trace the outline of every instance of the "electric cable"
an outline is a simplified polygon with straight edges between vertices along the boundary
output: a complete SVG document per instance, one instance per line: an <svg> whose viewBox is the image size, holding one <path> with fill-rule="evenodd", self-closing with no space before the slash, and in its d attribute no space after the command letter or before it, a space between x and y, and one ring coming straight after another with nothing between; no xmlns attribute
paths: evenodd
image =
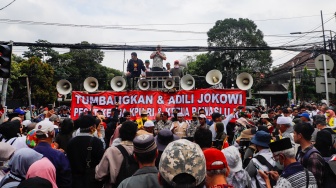
<svg viewBox="0 0 336 188"><path fill-rule="evenodd" d="M0 11L6 8L16 1L17 0L14 0L5 6L1 8L0 7Z"/></svg>

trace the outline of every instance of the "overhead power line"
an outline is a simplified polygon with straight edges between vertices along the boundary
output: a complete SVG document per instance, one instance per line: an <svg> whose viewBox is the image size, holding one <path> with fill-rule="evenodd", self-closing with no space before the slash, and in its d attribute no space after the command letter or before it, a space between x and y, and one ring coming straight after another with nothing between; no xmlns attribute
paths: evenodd
<svg viewBox="0 0 336 188"><path fill-rule="evenodd" d="M122 45L100 44L77 44L55 43L39 43L17 42L13 42L13 46L24 46L29 47L33 46L38 47L64 48L77 49L90 49L113 50L128 50L149 51L155 51L156 46L143 45ZM215 51L238 50L279 50L298 51L302 51L306 50L306 47L304 48L300 46L296 47L294 45L290 47L283 47L285 46L277 47L262 46L252 47L228 47L224 46L220 47L206 46L163 46L163 51L170 52L204 52ZM9 42L4 41L0 41L0 44L5 44Z"/></svg>
<svg viewBox="0 0 336 188"><path fill-rule="evenodd" d="M6 8L16 1L17 0L14 0L5 6L1 8L0 7L0 11Z"/></svg>
<svg viewBox="0 0 336 188"><path fill-rule="evenodd" d="M4 19L0 19L0 22L5 23L18 24L37 25L42 25L47 26L45 25L52 26L71 27L86 28L90 28L109 29L124 30L143 31L165 32L178 33L182 33L201 34L206 34L206 32L196 31L192 31L174 30L158 29L142 28L138 28L126 27L118 26L98 25L90 25L70 24L60 23L40 22L30 21L18 20Z"/></svg>

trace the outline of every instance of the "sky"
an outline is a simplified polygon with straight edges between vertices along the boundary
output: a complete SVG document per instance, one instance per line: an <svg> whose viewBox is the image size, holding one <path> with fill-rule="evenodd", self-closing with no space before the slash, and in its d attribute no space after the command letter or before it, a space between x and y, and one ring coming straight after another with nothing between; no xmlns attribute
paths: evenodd
<svg viewBox="0 0 336 188"><path fill-rule="evenodd" d="M100 44L154 45L160 44L164 46L207 46L207 37L206 32L213 27L216 21L228 18L247 18L253 21L264 34L264 40L271 46L291 45L323 41L322 32L317 32L305 35L290 35L291 32L303 32L322 31L320 11L322 10L326 30L336 31L336 21L335 17L336 7L336 0L330 0L226 0L122 0L15 0L12 4L0 11L0 41L29 42L34 42L40 39L46 40L52 43L79 43L83 41ZM27 24L16 24L3 19L66 24L83 25L118 26L128 28L137 28L130 30L74 27L69 27L49 25ZM123 71L124 51L105 51L103 65ZM298 53L288 51L272 51L273 66L281 65ZM177 59L182 59L187 56L194 56L200 53L182 52L166 52L167 62L172 62ZM149 59L151 52L137 51L138 57L143 60ZM13 53L20 55L28 49L24 47L14 47ZM172 30L175 32L139 31L138 29ZM14 0L0 0L0 9L13 1ZM131 51L125 51L125 60L130 59ZM56 49L61 53L66 53L68 49ZM191 31L199 33L183 33L175 31ZM331 33L327 32L325 36L329 37Z"/></svg>

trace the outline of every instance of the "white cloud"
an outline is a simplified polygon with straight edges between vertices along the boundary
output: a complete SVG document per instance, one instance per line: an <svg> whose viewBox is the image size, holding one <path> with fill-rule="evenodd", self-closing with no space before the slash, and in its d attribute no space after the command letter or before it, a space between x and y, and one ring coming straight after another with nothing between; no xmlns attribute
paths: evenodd
<svg viewBox="0 0 336 188"><path fill-rule="evenodd" d="M103 25L142 25L135 27L144 28L199 31L207 32L217 20L222 20L226 18L248 18L255 21L258 27L265 35L286 34L295 31L309 31L322 24L319 15L322 9L326 20L335 14L336 1L326 0L315 1L311 0L298 0L294 1L286 0L242 0L238 1L228 0L173 0L169 1L157 0L115 0L111 1L101 0L92 1L86 0L26 0L16 2L0 12L0 18L62 23L72 24ZM71 27L66 27L31 25L19 25L0 23L1 33L1 40L11 40L19 42L33 42L39 39L43 39L57 43L78 43L82 41L88 41L92 43L128 44L137 45L154 45L158 44L179 46L196 45L206 46L207 35L176 33L152 32L104 29L95 29ZM123 51L106 51L103 64L107 66L122 70ZM272 51L274 64L280 64L291 58L296 53L279 51ZM277 46L294 39L265 36L265 40L272 46ZM193 55L198 53L169 52L167 61L171 62L186 55ZM186 25L145 25L149 24L172 24L176 23L214 23L212 24ZM321 39L305 37L290 44L316 41ZM336 30L335 18L325 25L325 29ZM317 15L313 17L263 21L256 21L269 19L306 16ZM150 52L138 52L139 59L149 59ZM11 0L0 1L0 7L8 4ZM16 47L13 52L22 53L22 47ZM126 51L126 59L130 58L130 51ZM188 39L205 39L203 40L186 40Z"/></svg>

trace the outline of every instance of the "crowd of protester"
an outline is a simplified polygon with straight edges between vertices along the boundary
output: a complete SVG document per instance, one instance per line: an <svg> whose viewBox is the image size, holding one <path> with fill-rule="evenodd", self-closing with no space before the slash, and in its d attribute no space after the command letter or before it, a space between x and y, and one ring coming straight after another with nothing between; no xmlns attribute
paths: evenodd
<svg viewBox="0 0 336 188"><path fill-rule="evenodd" d="M56 109L44 108L34 109L32 114L24 107L16 109L8 115L0 126L0 187L7 188L18 187L87 188L173 187L208 187L267 188L274 187L315 188L336 187L336 128L335 113L332 106L311 103L307 105L286 107L277 106L266 108L260 106L248 109L243 106L238 106L226 117L216 112L208 119L204 108L192 114L192 119L187 121L178 109L174 110L172 118L165 112L159 112L152 121L144 108L140 118L131 117L131 113L126 111L121 114L118 104L111 110L111 114L106 118L101 110L94 114L88 110L74 121L69 116L69 110L66 106Z"/></svg>

